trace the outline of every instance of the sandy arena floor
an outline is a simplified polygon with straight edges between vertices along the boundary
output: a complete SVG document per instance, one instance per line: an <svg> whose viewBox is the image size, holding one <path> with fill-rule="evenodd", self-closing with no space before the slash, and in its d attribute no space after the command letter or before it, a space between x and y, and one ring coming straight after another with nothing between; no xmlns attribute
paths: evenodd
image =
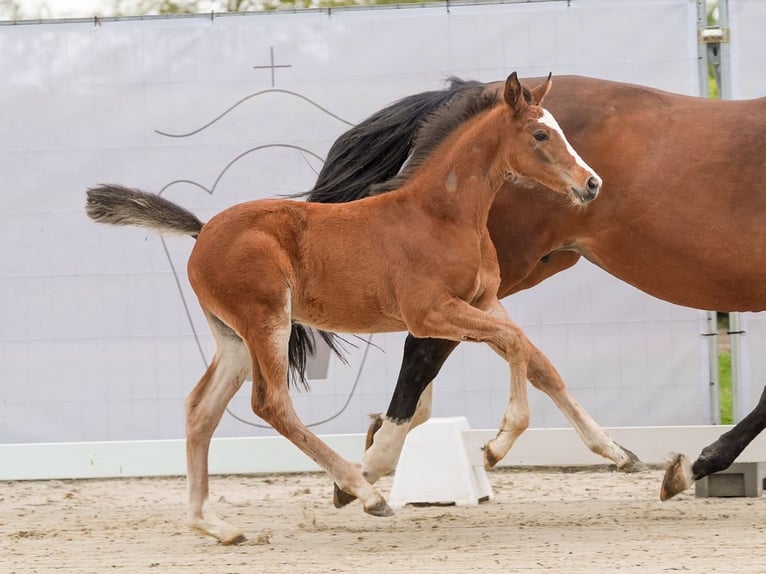
<svg viewBox="0 0 766 574"><path fill-rule="evenodd" d="M337 511L331 504L332 482L323 474L212 477L213 506L227 519L245 529L248 539L243 545L226 547L185 527L185 478L18 482L0 482L0 573L205 573L371 573L433 572L530 573L683 572L766 573L766 499L695 499L692 490L665 504L657 499L662 472L656 469L631 476L609 471L568 471L548 470L499 470L489 474L496 498L477 507L404 507L392 518L375 518L362 513L358 503ZM385 493L390 487L390 478L380 482Z"/></svg>

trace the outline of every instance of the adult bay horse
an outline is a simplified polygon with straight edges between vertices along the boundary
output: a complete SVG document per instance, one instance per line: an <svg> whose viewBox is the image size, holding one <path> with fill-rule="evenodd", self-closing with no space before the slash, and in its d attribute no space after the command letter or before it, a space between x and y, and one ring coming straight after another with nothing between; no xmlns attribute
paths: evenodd
<svg viewBox="0 0 766 574"><path fill-rule="evenodd" d="M500 298L530 287L585 258L611 274L660 299L690 307L723 311L758 311L766 309L766 145L766 100L718 101L680 95L640 86L582 77L558 77L556 90L546 99L546 106L554 113L573 145L606 181L600 200L585 207L573 206L545 189L530 189L510 179L496 199L487 221L501 269ZM412 150L415 132L429 111L454 104L476 89L497 92L503 84L453 80L447 89L411 95L378 112L341 136L334 144L308 200L323 202L343 202L366 196L370 187L395 175ZM394 469L407 431L430 416L430 384L457 343L453 341L417 338L411 334L406 340L402 367L387 414L372 423L362 469L371 482ZM729 466L750 441L766 427L766 391L753 412L704 450L691 467L681 454L669 468L661 493L664 499L690 486L693 481ZM591 432L578 421L569 419L591 450L614 460L621 469L630 471L643 467L636 458L612 457L600 440L607 434ZM489 467L508 453L504 443L489 444L484 459ZM527 372L533 385L544 388L545 382L533 359Z"/></svg>
<svg viewBox="0 0 766 574"><path fill-rule="evenodd" d="M218 346L211 365L187 398L186 411L190 525L226 544L242 539L242 533L208 509L208 453L211 437L229 401L252 371L252 410L321 466L338 485L337 506L342 496L361 499L365 512L383 517L392 513L385 499L354 465L342 458L311 432L296 416L288 391L291 323L296 322L327 330L350 332L408 331L419 337L486 342L510 363L513 404L506 417L507 434L513 438L523 431L529 418L526 394L527 361L546 366L549 378L559 378L552 366L507 316L497 297L500 278L498 261L486 227L490 206L505 180L532 181L551 190L559 200L581 206L597 197L602 180L572 149L553 116L540 105L551 86L550 78L532 91L524 90L514 72L497 92L478 92L432 117L422 134L423 156L414 157L395 191L351 203L327 205L282 199L254 201L230 207L204 224L193 214L160 196L116 185L104 185L88 190L87 214L97 222L119 225L136 225L197 238L188 262L188 275Z"/></svg>

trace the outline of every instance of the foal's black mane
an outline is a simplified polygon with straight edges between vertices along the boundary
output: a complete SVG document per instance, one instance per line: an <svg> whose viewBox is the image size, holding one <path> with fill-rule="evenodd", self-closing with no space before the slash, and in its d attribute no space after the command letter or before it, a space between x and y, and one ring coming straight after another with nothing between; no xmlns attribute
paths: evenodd
<svg viewBox="0 0 766 574"><path fill-rule="evenodd" d="M431 154L447 137L457 127L481 112L495 106L499 100L499 95L494 92L487 92L484 85L475 83L427 116L422 125L416 133L411 155L405 166L397 175L385 182L374 184L370 187L370 195L375 195L399 188L413 175Z"/></svg>
<svg viewBox="0 0 766 574"><path fill-rule="evenodd" d="M459 101L472 100L484 91L485 84L451 77L447 89L419 93L401 99L378 111L340 136L331 147L313 189L303 195L309 201L324 203L343 203L369 196L370 186L390 180L398 173L409 157L419 131L428 116L448 104L450 109L459 107Z"/></svg>

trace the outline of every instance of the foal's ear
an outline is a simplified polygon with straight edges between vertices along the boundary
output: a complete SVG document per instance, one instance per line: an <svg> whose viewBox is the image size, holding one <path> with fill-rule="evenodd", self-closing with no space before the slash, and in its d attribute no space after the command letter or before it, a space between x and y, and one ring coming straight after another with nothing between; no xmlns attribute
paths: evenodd
<svg viewBox="0 0 766 574"><path fill-rule="evenodd" d="M516 73L515 71L509 75L506 81L504 91L504 99L506 103L514 112L518 113L524 109L527 105L523 94L523 90Z"/></svg>
<svg viewBox="0 0 766 574"><path fill-rule="evenodd" d="M534 102L538 105L542 105L543 100L550 90L552 86L552 73L550 73L545 83L541 84L530 90Z"/></svg>

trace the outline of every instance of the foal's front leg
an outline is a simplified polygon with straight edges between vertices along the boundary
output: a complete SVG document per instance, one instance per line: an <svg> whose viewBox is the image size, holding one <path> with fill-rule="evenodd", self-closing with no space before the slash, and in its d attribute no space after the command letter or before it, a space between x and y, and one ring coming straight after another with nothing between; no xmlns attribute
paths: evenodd
<svg viewBox="0 0 766 574"><path fill-rule="evenodd" d="M527 367L531 345L521 329L509 319L505 310L497 298L492 298L485 306L486 312L458 299L453 299L440 306L435 307L423 318L422 322L409 328L422 330L423 334L430 333L432 337L462 341L486 342L508 362L511 371L510 398L498 435L485 450L485 461L488 467L493 466L500 458L495 458L496 452L503 451L503 456L529 425L530 415L527 393ZM495 452L491 448L492 444L500 446Z"/></svg>
<svg viewBox="0 0 766 574"><path fill-rule="evenodd" d="M525 383L528 375L532 384L547 394L573 426L583 441L590 450L613 461L619 469L628 472L644 470L646 467L635 454L616 443L606 432L575 400L549 359L532 344L520 328L511 321L499 300L495 299L489 305L486 313L464 303L465 307L454 305L454 310L460 310L459 316L451 318L455 326L466 328L480 325L478 339L465 333L463 339L488 342L492 348L507 360L511 367L511 394L498 435L485 446L485 464L489 469L505 457L516 440L529 425L529 409ZM481 322L481 315L494 318L493 327ZM503 338L491 332L502 324L505 330Z"/></svg>
<svg viewBox="0 0 766 574"><path fill-rule="evenodd" d="M630 472L645 470L646 466L637 456L614 441L609 435L579 404L571 394L550 360L521 333L526 341L525 347L529 352L528 376L533 385L547 394L572 425L586 446L593 452L614 462L621 471ZM485 464L489 469L506 456L518 435L510 422L518 415L514 414L518 408L514 403L514 398L512 394L498 435L485 446ZM500 315L505 314L504 308L494 307L494 312Z"/></svg>

